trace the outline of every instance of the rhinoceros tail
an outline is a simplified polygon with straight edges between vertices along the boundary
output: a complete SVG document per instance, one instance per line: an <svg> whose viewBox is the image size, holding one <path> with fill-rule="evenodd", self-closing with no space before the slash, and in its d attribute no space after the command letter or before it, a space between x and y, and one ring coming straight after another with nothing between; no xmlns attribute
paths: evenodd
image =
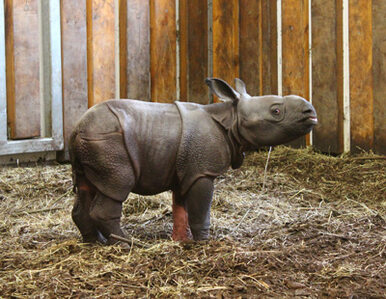
<svg viewBox="0 0 386 299"><path fill-rule="evenodd" d="M75 131L70 135L69 150L70 162L72 166L72 174L73 188L73 192L76 193L78 188L78 182L77 177L78 179L79 174L83 173L83 171L80 163L75 152L76 143L76 139L79 132Z"/></svg>

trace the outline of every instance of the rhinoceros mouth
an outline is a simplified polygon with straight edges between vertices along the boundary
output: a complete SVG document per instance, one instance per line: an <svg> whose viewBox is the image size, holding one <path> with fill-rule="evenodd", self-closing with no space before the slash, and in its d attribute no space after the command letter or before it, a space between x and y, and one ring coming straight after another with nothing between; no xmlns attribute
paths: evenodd
<svg viewBox="0 0 386 299"><path fill-rule="evenodd" d="M318 120L316 116L311 116L306 119L315 124L319 123L318 122Z"/></svg>
<svg viewBox="0 0 386 299"><path fill-rule="evenodd" d="M314 125L316 125L318 122L318 120L316 116L308 116L306 117L305 117L301 119L300 118L300 122L308 123Z"/></svg>

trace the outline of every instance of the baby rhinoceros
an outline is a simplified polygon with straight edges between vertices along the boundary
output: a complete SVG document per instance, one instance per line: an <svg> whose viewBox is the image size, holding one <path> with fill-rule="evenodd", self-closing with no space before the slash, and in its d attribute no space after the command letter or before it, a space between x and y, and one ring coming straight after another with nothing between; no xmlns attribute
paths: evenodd
<svg viewBox="0 0 386 299"><path fill-rule="evenodd" d="M177 101L173 104L155 103L133 100L110 100L97 105L88 110L78 123L71 137L70 150L74 184L77 196L72 213L73 220L79 229L85 242L93 242L106 239L108 244L116 242L111 234L124 236L120 226L122 204L131 192L142 195L154 195L170 189L173 193L173 230L172 237L175 241L188 239L191 234L195 240L207 239L209 235L211 202L213 193L213 182L216 177L223 173L231 166L235 169L240 167L243 161L245 151L253 150L261 146L269 146L285 143L308 133L317 122L315 110L311 104L299 96L251 96L247 94L245 84L239 79L235 79L236 91L221 79L207 78L206 82L210 90L225 102L205 105Z"/></svg>

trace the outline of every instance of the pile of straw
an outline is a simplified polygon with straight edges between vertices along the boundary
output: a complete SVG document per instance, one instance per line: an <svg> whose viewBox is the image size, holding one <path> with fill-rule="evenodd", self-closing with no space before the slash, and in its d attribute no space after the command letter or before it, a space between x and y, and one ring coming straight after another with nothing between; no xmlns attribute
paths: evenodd
<svg viewBox="0 0 386 299"><path fill-rule="evenodd" d="M242 169L230 171L217 179L212 211L211 241L179 243L170 240L172 226L171 205L171 193L144 198L132 193L124 206L123 226L133 243L132 247L80 244L80 236L70 217L74 197L69 165L39 165L31 167L0 168L0 294L5 297L22 298L43 297L47 298L86 297L179 297L235 297L268 296L290 298L295 296L320 297L382 298L385 294L386 283L386 195L386 159L369 153L358 156L332 157L316 153L310 149L300 150L278 147L272 153L265 173L267 151L249 155Z"/></svg>

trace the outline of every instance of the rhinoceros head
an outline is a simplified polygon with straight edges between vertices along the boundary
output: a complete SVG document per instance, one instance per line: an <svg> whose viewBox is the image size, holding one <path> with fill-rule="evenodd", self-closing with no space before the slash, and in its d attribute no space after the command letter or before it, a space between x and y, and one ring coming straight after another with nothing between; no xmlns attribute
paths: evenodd
<svg viewBox="0 0 386 299"><path fill-rule="evenodd" d="M302 97L294 95L282 96L271 95L263 96L251 96L247 93L245 85L243 81L239 79L235 79L236 91L224 81L216 78L209 78L205 80L212 92L217 95L220 99L227 101L232 101L237 113L237 121L238 131L242 138L248 142L252 147L276 145L286 143L310 132L317 123L316 113L314 107Z"/></svg>

